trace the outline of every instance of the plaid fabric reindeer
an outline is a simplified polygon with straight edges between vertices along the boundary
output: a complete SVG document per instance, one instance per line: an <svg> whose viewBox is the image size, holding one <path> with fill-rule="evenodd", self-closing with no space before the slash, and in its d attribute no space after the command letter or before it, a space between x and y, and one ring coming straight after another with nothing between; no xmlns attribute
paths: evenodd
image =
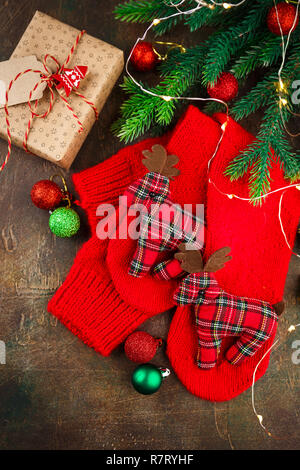
<svg viewBox="0 0 300 470"><path fill-rule="evenodd" d="M175 259L181 263L182 270L190 273L181 282L174 294L174 302L180 306L190 304L194 305L198 343L197 365L202 369L212 369L216 364L219 350L223 337L234 336L238 338L226 353L226 359L232 364L237 365L257 351L265 341L271 337L279 315L283 309L283 302L272 306L268 302L228 294L220 288L214 274L218 270L222 269L227 261L231 259L229 255L230 248L226 247L214 252L204 266L201 253L197 250L187 250L185 244L180 244L179 252L175 254ZM169 275L164 272L165 278Z"/></svg>
<svg viewBox="0 0 300 470"><path fill-rule="evenodd" d="M149 171L144 177L136 181L128 187L124 194L127 207L134 207L140 211L140 231L136 250L128 270L129 274L135 277L141 277L147 274L154 265L159 253L166 250L176 250L181 242L195 243L195 247L202 248L202 242L199 235L204 222L172 202L170 192L170 180L179 174L179 170L173 166L178 163L179 159L176 155L168 155L164 147L157 144L152 147L152 151L148 150L142 151L145 158L142 162Z"/></svg>

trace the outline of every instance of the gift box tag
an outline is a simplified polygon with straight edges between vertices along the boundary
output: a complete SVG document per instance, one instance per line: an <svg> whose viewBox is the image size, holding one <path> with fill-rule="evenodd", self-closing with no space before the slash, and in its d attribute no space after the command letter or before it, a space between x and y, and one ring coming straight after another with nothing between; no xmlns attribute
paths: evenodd
<svg viewBox="0 0 300 470"><path fill-rule="evenodd" d="M37 60L35 55L8 60L0 63L0 108L5 107L6 91L11 81L15 78L17 74L28 69L39 70L43 71L43 66L41 62ZM10 106L26 102L28 101L30 92L40 79L39 74L33 72L29 72L21 76L20 76L12 86L11 90L9 91L8 104ZM46 83L41 83L32 95L31 100L39 99L42 98Z"/></svg>

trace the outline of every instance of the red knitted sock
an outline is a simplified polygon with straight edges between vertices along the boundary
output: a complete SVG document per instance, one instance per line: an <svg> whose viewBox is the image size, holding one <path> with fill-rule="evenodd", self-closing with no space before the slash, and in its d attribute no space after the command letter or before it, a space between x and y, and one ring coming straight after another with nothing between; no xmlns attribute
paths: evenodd
<svg viewBox="0 0 300 470"><path fill-rule="evenodd" d="M247 202L225 196L223 193L249 197L248 188L248 176L233 183L224 175L224 171L230 161L253 140L253 136L248 133L230 118L225 135L217 155L211 165L209 176L211 181L208 186L207 197L207 230L204 256L206 260L214 251L224 246L231 247L232 260L220 271L215 274L220 286L228 293L264 300L274 304L282 299L286 275L291 253L285 242L278 219L279 200L282 193L276 193L267 197L261 206L254 206ZM190 307L179 307L176 312L169 331L167 352L176 374L190 392L204 399L215 401L229 400L247 389L252 383L254 368L273 342L274 337L268 341L257 353L238 366L234 366L223 360L224 354L232 342L223 342L217 366L209 371L200 370L196 365L197 345L194 316ZM284 196L282 207L282 221L289 243L293 245L300 214L300 193L295 189L289 189ZM272 190L287 185L277 159L271 171ZM268 367L269 355L267 355L258 368L256 380L263 375ZM226 120L226 116L219 114L214 117L221 124ZM221 193L216 189L215 185L223 192Z"/></svg>
<svg viewBox="0 0 300 470"><path fill-rule="evenodd" d="M98 221L96 214L97 207L102 203L118 204L118 198L134 178L144 169L140 162L142 150L157 143L165 143L166 137L159 139L150 139L122 150L117 154L104 162L73 176L74 185L80 197L80 206L86 210L93 237L81 248L65 281L48 304L48 311L55 316L76 335L88 345L103 355L106 356L147 318L144 312L139 311L123 300L116 290L106 266L106 257L108 240L99 240L96 236L96 229Z"/></svg>
<svg viewBox="0 0 300 470"><path fill-rule="evenodd" d="M119 197L130 183L144 175L145 169L142 163L142 150L149 149L156 143L166 146L169 152L182 155L179 166L181 173L172 189L172 194L176 202L196 203L204 200L206 189L205 171L208 158L215 147L219 130L217 124L210 118L204 115L194 107L190 106L175 128L167 146L168 136L158 139L150 139L130 147L125 148L108 160L73 177L75 187L80 197L80 205L86 210L92 233L92 239L82 247L66 280L49 303L48 310L57 317L80 338L102 354L107 355L149 316L166 310L172 306L172 296L175 281L163 283L149 275L141 280L135 279L128 275L128 267L136 247L136 241L128 239L115 244L110 243L110 256L106 257L108 243L98 240L95 235L97 223L96 210L99 204L106 203L117 205ZM189 189L185 188L188 180Z"/></svg>

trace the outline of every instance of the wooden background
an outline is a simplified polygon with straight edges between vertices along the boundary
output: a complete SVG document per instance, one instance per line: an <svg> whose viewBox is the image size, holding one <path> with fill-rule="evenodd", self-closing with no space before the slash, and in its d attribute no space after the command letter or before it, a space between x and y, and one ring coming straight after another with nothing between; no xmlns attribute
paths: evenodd
<svg viewBox="0 0 300 470"><path fill-rule="evenodd" d="M70 240L56 239L47 228L48 214L32 206L29 195L32 185L40 179L47 178L57 170L53 165L14 147L12 158L1 177L0 196L0 339L6 342L7 364L0 366L0 449L264 449L299 449L299 385L300 367L291 362L292 343L300 333L295 333L273 354L268 372L256 387L258 411L265 417L265 423L280 439L271 439L264 434L252 412L250 390L228 403L215 404L203 401L189 394L173 373L166 381L158 393L148 397L137 394L130 385L130 375L135 366L127 360L121 346L108 358L103 358L85 345L46 312L47 302L64 279L80 246L89 236L85 219L82 213L82 227L78 235ZM37 8L40 10L123 49L126 55L143 27L139 25L128 25L114 20L112 10L118 1L96 0L0 0L0 60L7 60ZM124 95L117 85L69 172L63 172L69 181L72 173L89 167L107 158L123 145L110 132L111 123L116 119ZM279 331L283 340L288 324L299 321L299 260L292 256L286 287L287 314L281 321ZM150 320L142 327L153 335L166 337L171 317L170 311ZM166 37L189 46L202 38L198 32L191 35L186 27L180 27ZM257 132L260 115L243 123L250 132ZM162 349L154 360L157 365L168 366L168 361ZM1 161L6 152L6 142L0 141Z"/></svg>

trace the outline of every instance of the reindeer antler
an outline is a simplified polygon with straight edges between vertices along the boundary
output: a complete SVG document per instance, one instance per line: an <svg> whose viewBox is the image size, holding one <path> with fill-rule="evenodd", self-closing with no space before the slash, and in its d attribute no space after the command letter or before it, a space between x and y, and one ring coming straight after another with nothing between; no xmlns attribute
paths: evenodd
<svg viewBox="0 0 300 470"><path fill-rule="evenodd" d="M228 247L223 247L212 254L207 261L203 269L204 272L215 272L223 268L226 262L232 259L232 257L228 256L232 248Z"/></svg>
<svg viewBox="0 0 300 470"><path fill-rule="evenodd" d="M181 262L181 266L183 270L191 274L199 272L214 272L222 269L227 261L231 260L232 257L228 255L230 251L230 247L225 247L218 250L210 256L210 257L203 268L203 261L201 253L199 250L189 250L186 248L186 244L183 243L178 246L179 252L174 255L174 258Z"/></svg>
<svg viewBox="0 0 300 470"><path fill-rule="evenodd" d="M142 153L146 158L141 161L146 167L150 171L159 173L164 176L168 177L170 179L174 179L173 177L178 175L180 173L179 169L173 167L179 162L179 157L175 155L168 155L164 147L158 144L152 145L152 151L148 150L144 150Z"/></svg>
<svg viewBox="0 0 300 470"><path fill-rule="evenodd" d="M174 255L174 258L178 260L181 264L181 268L185 271L191 274L203 271L203 261L201 253L199 250L186 250L186 243L181 243L178 248L181 251Z"/></svg>

